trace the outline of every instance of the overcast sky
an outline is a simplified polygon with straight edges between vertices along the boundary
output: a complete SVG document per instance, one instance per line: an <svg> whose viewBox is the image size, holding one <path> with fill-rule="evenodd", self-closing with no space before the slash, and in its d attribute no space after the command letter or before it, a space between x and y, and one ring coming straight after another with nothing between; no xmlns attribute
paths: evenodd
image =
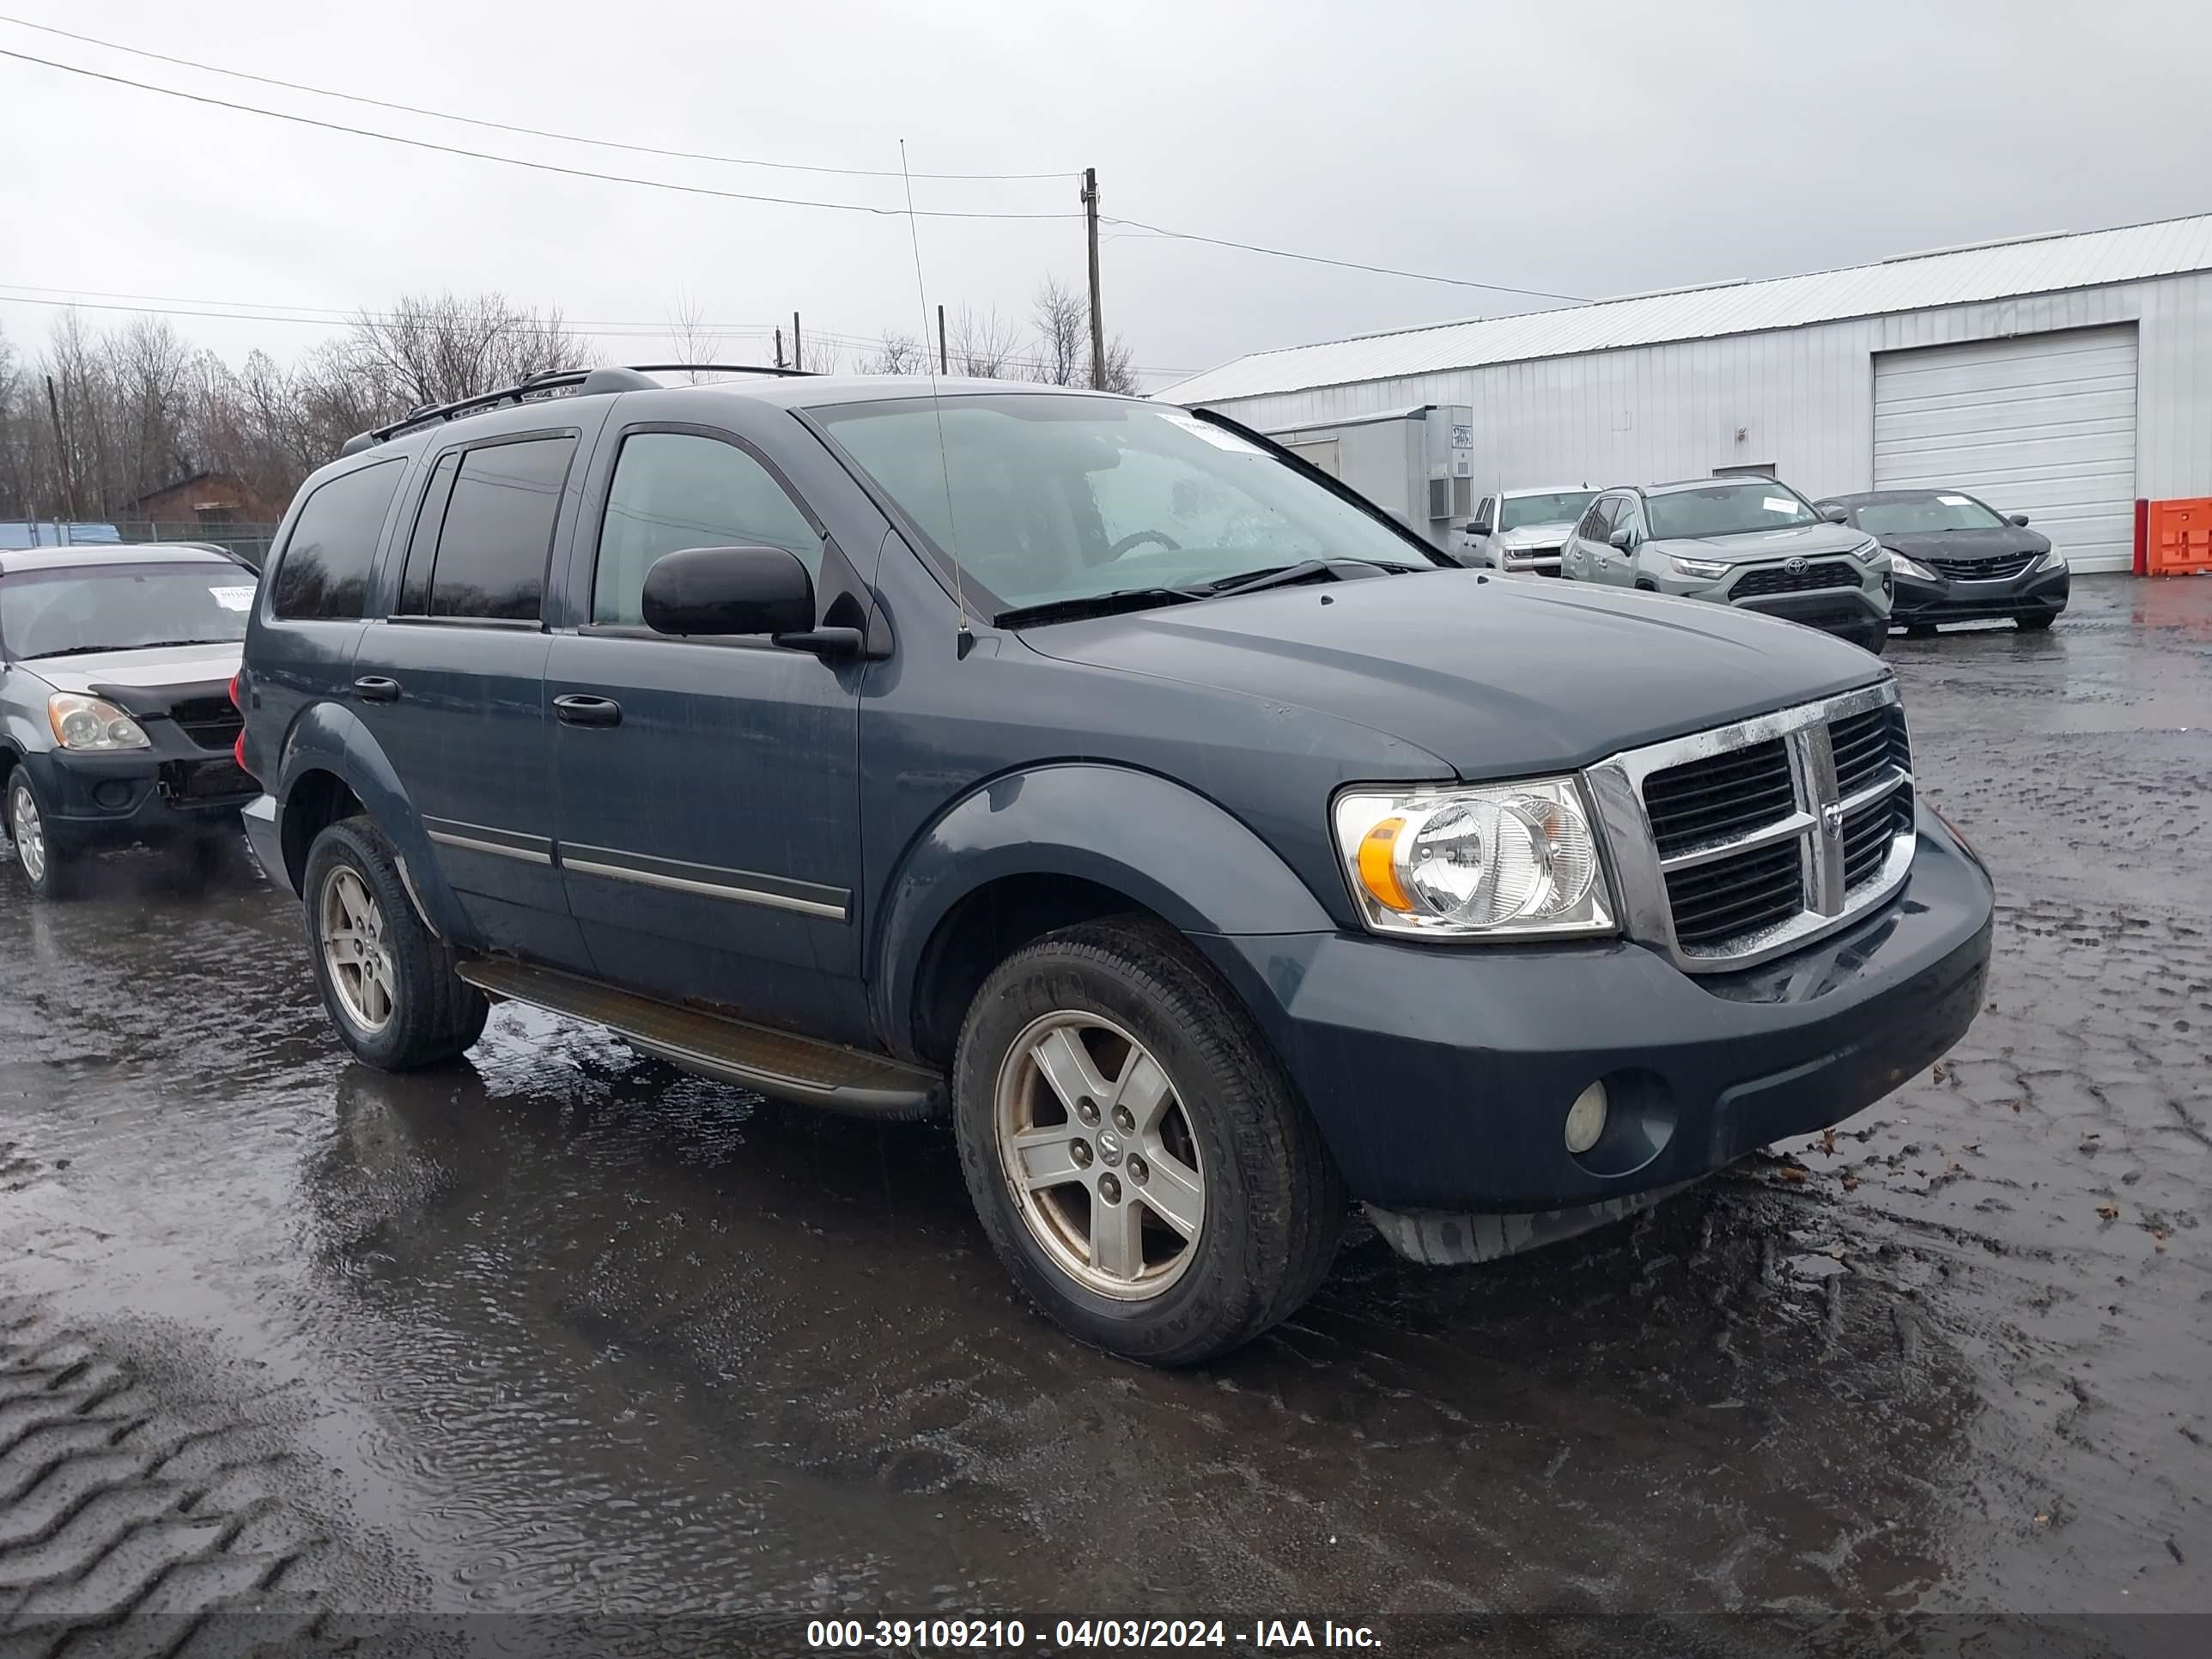
<svg viewBox="0 0 2212 1659"><path fill-rule="evenodd" d="M0 0L1 13L182 58L408 104L623 143L832 167L896 170L902 137L916 173L1053 173L1041 179L914 184L921 209L1077 215L1076 171L1096 166L1107 216L1444 276L1591 298L1718 278L1784 275L1987 237L2112 226L2212 210L2204 108L2174 81L2212 58L2212 9L2196 0L1828 4L1444 4L1223 0L946 0L761 5L684 0L302 5L298 0ZM723 329L724 355L763 357L762 330L799 310L808 331L860 339L921 324L906 221L560 177L210 107L0 57L0 331L34 352L56 313L20 300L25 289L304 308L380 307L404 292L493 289L583 321L662 331L687 299ZM1552 303L1109 230L1103 249L1105 317L1148 369L1196 371L1250 350ZM0 23L0 47L213 96L541 162L760 194L898 207L898 180L672 160L454 125L196 71ZM1084 280L1082 223L1076 218L921 220L928 297L1023 321L1040 277ZM175 325L234 361L256 344L290 356L329 331L289 322L177 318ZM668 337L606 337L609 359L649 360L670 350Z"/></svg>

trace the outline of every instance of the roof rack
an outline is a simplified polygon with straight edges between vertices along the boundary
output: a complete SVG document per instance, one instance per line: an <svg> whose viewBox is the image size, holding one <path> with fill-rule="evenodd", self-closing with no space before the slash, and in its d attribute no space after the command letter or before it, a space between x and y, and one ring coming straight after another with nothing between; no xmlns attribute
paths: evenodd
<svg viewBox="0 0 2212 1659"><path fill-rule="evenodd" d="M341 447L340 457L358 453L418 426L434 422L447 422L504 404L542 400L574 387L568 395L588 395L631 390L662 389L649 374L672 372L738 373L782 377L811 377L811 372L777 366L709 363L661 363L550 371L536 374L516 385L441 404L419 405L397 422L357 434Z"/></svg>

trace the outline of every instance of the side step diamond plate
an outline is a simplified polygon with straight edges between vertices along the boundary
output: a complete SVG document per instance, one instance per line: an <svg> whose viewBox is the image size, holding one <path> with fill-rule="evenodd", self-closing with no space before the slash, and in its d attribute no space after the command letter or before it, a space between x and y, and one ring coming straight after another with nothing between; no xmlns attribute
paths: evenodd
<svg viewBox="0 0 2212 1659"><path fill-rule="evenodd" d="M932 1115L942 1103L945 1081L940 1074L890 1059L647 997L570 975L504 958L479 957L459 964L459 977L487 993L597 1024L683 1068L783 1099L866 1115L911 1118Z"/></svg>

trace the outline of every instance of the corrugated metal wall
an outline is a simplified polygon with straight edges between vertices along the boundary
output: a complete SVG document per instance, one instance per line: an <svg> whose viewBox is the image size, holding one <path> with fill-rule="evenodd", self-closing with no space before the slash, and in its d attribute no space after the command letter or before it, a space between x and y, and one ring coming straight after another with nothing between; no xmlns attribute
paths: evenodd
<svg viewBox="0 0 2212 1659"><path fill-rule="evenodd" d="M1218 403L1211 405L1263 431L1328 422L1424 403L1467 403L1475 409L1475 489L1585 482L1595 485L1701 476L1719 466L1773 462L1782 477L1814 496L1871 487L1874 358L1877 352L2132 321L2141 325L2136 493L2156 500L2212 495L2212 272L1746 335L1429 374Z"/></svg>

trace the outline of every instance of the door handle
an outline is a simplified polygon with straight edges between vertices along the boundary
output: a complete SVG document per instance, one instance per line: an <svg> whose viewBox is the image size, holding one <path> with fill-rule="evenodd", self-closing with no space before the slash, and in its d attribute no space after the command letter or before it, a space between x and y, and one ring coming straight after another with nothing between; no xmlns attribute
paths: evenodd
<svg viewBox="0 0 2212 1659"><path fill-rule="evenodd" d="M619 703L612 700L598 696L570 694L556 697L553 704L556 719L562 723L574 726L610 727L620 725L621 709Z"/></svg>
<svg viewBox="0 0 2212 1659"><path fill-rule="evenodd" d="M399 697L401 690L398 682L388 677L376 676L364 676L355 680L353 688L356 696L364 702L396 702Z"/></svg>

